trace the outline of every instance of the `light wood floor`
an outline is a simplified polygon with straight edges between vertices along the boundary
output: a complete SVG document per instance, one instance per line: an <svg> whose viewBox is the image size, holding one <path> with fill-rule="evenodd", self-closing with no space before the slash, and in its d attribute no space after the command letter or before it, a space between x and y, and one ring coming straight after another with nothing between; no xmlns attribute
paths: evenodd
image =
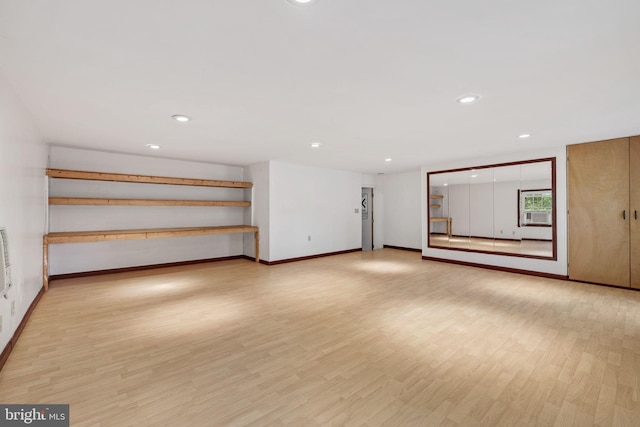
<svg viewBox="0 0 640 427"><path fill-rule="evenodd" d="M417 253L386 249L268 267L243 260L57 282L42 299L0 376L0 403L71 403L71 426L246 426L292 425L447 426L636 426L640 425L640 292L525 276L421 260Z"/></svg>

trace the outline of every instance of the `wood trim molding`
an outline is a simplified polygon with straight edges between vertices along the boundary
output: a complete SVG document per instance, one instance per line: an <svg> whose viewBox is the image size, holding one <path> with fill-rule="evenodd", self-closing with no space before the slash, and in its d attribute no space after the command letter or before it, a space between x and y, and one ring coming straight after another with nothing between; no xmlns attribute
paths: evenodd
<svg viewBox="0 0 640 427"><path fill-rule="evenodd" d="M42 287L30 305L28 309L15 332L12 337L7 344L0 355L0 371L1 371L9 357L19 338L21 334L26 326L28 320L42 297L44 293L44 287Z"/></svg>
<svg viewBox="0 0 640 427"><path fill-rule="evenodd" d="M555 161L556 157L547 157L545 158L539 158L519 161L499 163L495 164L474 166L443 170L434 171L428 172L428 174L439 173L445 173L465 171L469 171L473 169L484 169L497 167L521 165L525 164L542 162L549 161Z"/></svg>
<svg viewBox="0 0 640 427"><path fill-rule="evenodd" d="M435 246L429 246L429 248L456 251L474 253L478 253L494 255L506 256L522 258L534 259L538 259L548 261L554 261L557 259L553 259L547 256L530 255L517 253L506 252L494 251L475 249L459 248L455 247ZM436 260L440 260L440 258L433 258Z"/></svg>
<svg viewBox="0 0 640 427"><path fill-rule="evenodd" d="M586 284L590 285L601 286L618 289L627 290L638 292L640 292L639 288L628 287L624 286L614 285L602 283L592 282L582 280L568 279L569 281L573 282Z"/></svg>
<svg viewBox="0 0 640 427"><path fill-rule="evenodd" d="M293 262L303 261L318 258L329 256L345 254L354 252L358 252L362 251L362 248L357 248L353 249L346 250L333 252L313 255L301 257L285 259L273 261L266 261L261 259L260 263L271 266L271 265L275 265ZM248 258L253 260L256 258Z"/></svg>
<svg viewBox="0 0 640 427"><path fill-rule="evenodd" d="M415 252L422 252L422 249L411 248L398 246L390 245L385 245L387 244L383 245L383 248L386 248L400 250Z"/></svg>
<svg viewBox="0 0 640 427"><path fill-rule="evenodd" d="M539 272L531 270L518 269L484 264L461 261L434 257L422 256L423 260L442 262L473 267L481 268L500 271L548 278L560 280L568 280L568 276L552 274L550 273Z"/></svg>

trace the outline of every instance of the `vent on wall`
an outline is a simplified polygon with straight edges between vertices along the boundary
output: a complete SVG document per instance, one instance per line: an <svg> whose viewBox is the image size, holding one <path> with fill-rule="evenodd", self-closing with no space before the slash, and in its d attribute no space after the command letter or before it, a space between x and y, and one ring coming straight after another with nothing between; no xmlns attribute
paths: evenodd
<svg viewBox="0 0 640 427"><path fill-rule="evenodd" d="M0 296L6 297L6 293L11 286L11 273L9 255L8 242L6 230L5 228L0 227Z"/></svg>

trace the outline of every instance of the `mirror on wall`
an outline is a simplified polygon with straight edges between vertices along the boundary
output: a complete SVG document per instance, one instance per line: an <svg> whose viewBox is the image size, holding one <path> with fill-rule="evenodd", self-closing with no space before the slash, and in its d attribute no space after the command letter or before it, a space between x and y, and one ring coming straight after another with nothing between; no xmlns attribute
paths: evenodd
<svg viewBox="0 0 640 427"><path fill-rule="evenodd" d="M556 259L556 225L555 158L546 158L505 164L485 165L469 168L432 172L427 173L428 197L428 247L487 253L544 259Z"/></svg>

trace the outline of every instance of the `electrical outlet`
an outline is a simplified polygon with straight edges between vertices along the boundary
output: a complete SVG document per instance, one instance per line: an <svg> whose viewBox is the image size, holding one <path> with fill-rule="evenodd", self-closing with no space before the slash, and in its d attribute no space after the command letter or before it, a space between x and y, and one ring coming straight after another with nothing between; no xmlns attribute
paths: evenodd
<svg viewBox="0 0 640 427"><path fill-rule="evenodd" d="M11 316L13 317L15 314L15 300L11 302Z"/></svg>
<svg viewBox="0 0 640 427"><path fill-rule="evenodd" d="M355 214L358 214L359 213L359 209L357 208L355 208L354 211Z"/></svg>
<svg viewBox="0 0 640 427"><path fill-rule="evenodd" d="M310 234L308 237L308 241L311 241L311 237Z"/></svg>
<svg viewBox="0 0 640 427"><path fill-rule="evenodd" d="M500 230L500 234L503 234L503 230Z"/></svg>
<svg viewBox="0 0 640 427"><path fill-rule="evenodd" d="M512 235L515 235L516 234L515 231L512 231Z"/></svg>

